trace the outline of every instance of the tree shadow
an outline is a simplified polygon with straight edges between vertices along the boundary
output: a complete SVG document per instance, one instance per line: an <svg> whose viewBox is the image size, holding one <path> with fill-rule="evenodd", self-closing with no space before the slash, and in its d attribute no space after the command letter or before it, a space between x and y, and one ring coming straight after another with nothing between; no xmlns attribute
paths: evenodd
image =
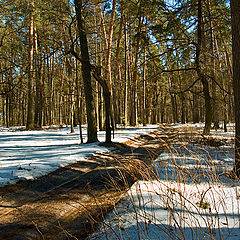
<svg viewBox="0 0 240 240"><path fill-rule="evenodd" d="M99 154L91 157L85 161L81 161L59 169L47 175L34 180L23 181L18 183L0 188L1 199L0 206L0 214L1 218L0 227L0 239L41 239L42 235L46 236L46 239L72 239L68 232L82 239L95 229L99 222L104 219L105 214L110 211L113 207L123 196L123 194L138 178L134 171L128 169L126 166L128 162L132 164L138 161L143 162L143 159L153 158L153 153L156 149L129 146L117 143L112 143L112 147L117 148L110 153ZM143 164L145 168L148 165ZM158 156L156 152L155 158ZM52 237L47 238L48 235Z"/></svg>

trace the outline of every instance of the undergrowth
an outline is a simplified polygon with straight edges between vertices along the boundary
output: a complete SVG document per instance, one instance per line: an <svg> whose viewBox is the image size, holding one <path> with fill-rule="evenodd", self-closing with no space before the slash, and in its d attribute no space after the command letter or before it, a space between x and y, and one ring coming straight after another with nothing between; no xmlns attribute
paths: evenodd
<svg viewBox="0 0 240 240"><path fill-rule="evenodd" d="M93 235L90 239L167 239L238 239L236 231L240 226L239 188L237 179L230 179L227 174L231 166L228 155L229 148L217 148L205 147L202 145L176 144L168 147L150 167L143 162L130 159L121 164L125 171L134 178L139 179L126 193L126 197L119 204L115 206L113 211L102 223L98 232ZM119 177L127 184L125 177L120 170ZM113 181L109 185L118 188L117 182Z"/></svg>

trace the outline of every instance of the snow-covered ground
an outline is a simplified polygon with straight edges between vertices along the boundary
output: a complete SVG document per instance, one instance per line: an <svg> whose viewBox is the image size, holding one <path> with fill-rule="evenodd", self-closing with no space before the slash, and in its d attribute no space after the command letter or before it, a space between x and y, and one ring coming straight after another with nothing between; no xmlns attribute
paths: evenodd
<svg viewBox="0 0 240 240"><path fill-rule="evenodd" d="M232 145L219 147L218 148L201 145L186 145L176 143L164 151L155 162L155 168L157 172L151 179L147 176L143 176L143 180L135 183L127 193L126 198L117 205L112 213L110 213L97 232L89 239L93 240L118 239L128 239L137 240L148 239L152 240L159 239L184 239L188 240L203 239L223 239L240 240L240 188L239 183L226 177L224 172L233 168L233 164L234 150ZM232 133L229 134L218 131L216 135L219 137L231 137Z"/></svg>
<svg viewBox="0 0 240 240"><path fill-rule="evenodd" d="M232 145L224 146L216 148L202 145L189 145L181 143L175 143L163 152L155 162L156 175L150 179L143 175L143 180L134 184L123 201L121 201L109 215L98 231L89 239L93 240L116 239L148 239L152 240L159 239L225 239L240 240L240 188L238 182L229 179L222 173L226 170L231 170L233 166L233 159L234 153ZM70 134L70 128L66 127L39 131L23 131L17 128L8 129L0 126L0 186L16 182L22 179L32 179L53 171L60 167L76 162L96 153L109 150L109 148L101 147L97 143L79 145L79 129L75 128L75 133ZM115 132L115 141L122 142L148 132L154 131L158 126L149 124L147 127L122 129ZM220 130L211 132L218 138L230 139L234 137L233 126L229 126L229 132L225 133ZM98 136L100 141L104 141L105 132L99 132ZM187 127L196 127L202 130L202 125L191 124ZM84 141L86 141L86 128L83 128ZM178 124L173 126L177 128L182 126Z"/></svg>
<svg viewBox="0 0 240 240"><path fill-rule="evenodd" d="M233 123L229 123L227 126L227 132L224 132L223 129L224 127L222 122L220 122L220 129L217 130L211 129L211 135L209 136L214 136L214 138L222 138L229 139L234 137L235 132L235 128ZM200 132L202 132L204 127L205 123L188 123L186 124L172 124L172 127L178 128L182 126L187 127L193 127L195 131L196 129Z"/></svg>
<svg viewBox="0 0 240 240"><path fill-rule="evenodd" d="M22 131L22 128L13 127L9 129L4 127L0 127L0 186L26 179L32 179L46 174L66 165L82 160L88 156L101 152L107 151L111 148L101 147L98 143L88 144L80 144L79 135L79 129L75 128L75 133L70 134L70 128L66 127L51 129L47 129L39 131ZM155 125L147 125L146 127L132 128L134 127L121 128L115 132L115 138L112 140L118 142L123 142L138 136L155 130L159 126ZM105 141L105 132L100 131L98 134L99 141ZM83 133L84 141L86 141L86 128L83 126Z"/></svg>

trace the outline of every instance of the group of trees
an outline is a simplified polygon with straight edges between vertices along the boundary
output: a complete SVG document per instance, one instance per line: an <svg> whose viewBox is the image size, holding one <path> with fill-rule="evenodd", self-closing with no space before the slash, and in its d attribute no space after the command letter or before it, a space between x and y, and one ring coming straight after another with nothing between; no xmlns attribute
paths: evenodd
<svg viewBox="0 0 240 240"><path fill-rule="evenodd" d="M209 134L212 122L217 129L220 121L226 123L234 120L233 107L231 36L231 14L229 0L133 0L129 1L119 0L64 0L60 1L52 0L47 1L37 0L1 0L0 45L1 56L0 61L0 115L2 124L10 125L26 125L27 129L40 128L44 125L63 124L88 124L88 142L97 141L97 130L107 129L107 141L111 141L111 130L115 128L116 124L133 125L152 123L177 122L205 122L204 134Z"/></svg>
<svg viewBox="0 0 240 240"><path fill-rule="evenodd" d="M130 125L171 122L205 122L204 134L209 134L211 127L219 128L220 121L224 123L225 131L228 121L236 121L236 152L235 171L240 170L240 128L239 111L240 101L239 92L240 72L239 37L240 5L239 0L177 0L64 0L60 1L52 0L47 1L39 0L1 0L0 8L0 123L8 126L25 125L28 130L40 128L44 125L67 124L73 125L88 123L88 142L97 141L97 130L106 129L106 141L111 142L111 132L117 124Z"/></svg>

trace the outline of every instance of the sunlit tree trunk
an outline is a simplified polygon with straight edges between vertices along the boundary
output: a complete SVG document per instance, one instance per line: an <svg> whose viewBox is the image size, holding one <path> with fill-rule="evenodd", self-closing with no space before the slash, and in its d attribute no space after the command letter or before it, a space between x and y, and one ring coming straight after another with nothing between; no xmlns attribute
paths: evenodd
<svg viewBox="0 0 240 240"><path fill-rule="evenodd" d="M124 77L124 110L124 125L126 126L128 123L128 75L128 58L129 60L128 53L128 38L127 25L126 18L124 15L124 32L125 50L125 60Z"/></svg>
<svg viewBox="0 0 240 240"><path fill-rule="evenodd" d="M98 4L100 16L101 18L101 28L103 33L104 43L106 50L105 61L106 59L106 78L108 86L110 93L110 111L111 123L113 130L115 127L115 109L112 107L114 106L113 99L113 84L111 70L111 66L112 48L113 34L115 17L116 13L116 6L117 2L118 1L114 0L112 2L112 11L109 26L109 31L107 32L105 23L102 11L101 4Z"/></svg>
<svg viewBox="0 0 240 240"><path fill-rule="evenodd" d="M70 58L66 58L66 66L67 78L69 86L70 107L69 116L70 122L69 120L71 127L71 133L74 133L74 118L75 100L74 98L75 94L75 85L76 81L74 81L73 72L73 64Z"/></svg>
<svg viewBox="0 0 240 240"><path fill-rule="evenodd" d="M42 81L42 63L38 55L38 47L37 30L35 25L34 27L34 42L35 60L35 67L36 71L35 76L36 84L35 103L34 124L36 128L42 128L43 120L43 97L44 93Z"/></svg>
<svg viewBox="0 0 240 240"><path fill-rule="evenodd" d="M77 121L79 125L79 131L80 143L83 144L82 124L82 91L82 89L80 83L80 78L78 72L78 61L79 60L75 59L75 79L76 91L75 89L76 95L76 107Z"/></svg>
<svg viewBox="0 0 240 240"><path fill-rule="evenodd" d="M125 85L121 82L123 82L121 70L122 65L120 56L122 39L123 31L124 15L121 11L121 16L119 30L117 41L116 60L116 77L115 86L113 90L113 99L115 99L115 101L113 101L113 103L115 111L115 121L119 122L121 121L122 107L125 104L122 104L122 96L125 94L122 94L121 87L121 86ZM117 99L120 103L121 104L117 104L117 100L116 102ZM118 95L117 93L118 91Z"/></svg>
<svg viewBox="0 0 240 240"><path fill-rule="evenodd" d="M143 126L146 126L147 121L146 110L146 86L147 82L146 78L147 74L147 59L146 48L146 44L144 44L143 51L143 74L142 72L143 80L143 94L142 105L143 103L142 110L142 120ZM145 31L145 39L147 39L147 33L148 21L146 16Z"/></svg>
<svg viewBox="0 0 240 240"><path fill-rule="evenodd" d="M135 55L133 72L133 76L132 81L133 85L132 92L132 103L133 105L131 110L132 110L130 125L134 126L138 124L138 105L137 107L138 101L138 96L137 92L139 75L138 67L139 53L141 36L142 22L141 7L141 3L140 3L138 20L137 35L135 51Z"/></svg>
<svg viewBox="0 0 240 240"><path fill-rule="evenodd" d="M34 1L32 0L30 3L30 15L29 34L29 58L28 80L28 104L27 123L26 128L27 130L31 130L34 129L34 104L33 85L33 66L34 46L34 41L33 37L34 29Z"/></svg>

